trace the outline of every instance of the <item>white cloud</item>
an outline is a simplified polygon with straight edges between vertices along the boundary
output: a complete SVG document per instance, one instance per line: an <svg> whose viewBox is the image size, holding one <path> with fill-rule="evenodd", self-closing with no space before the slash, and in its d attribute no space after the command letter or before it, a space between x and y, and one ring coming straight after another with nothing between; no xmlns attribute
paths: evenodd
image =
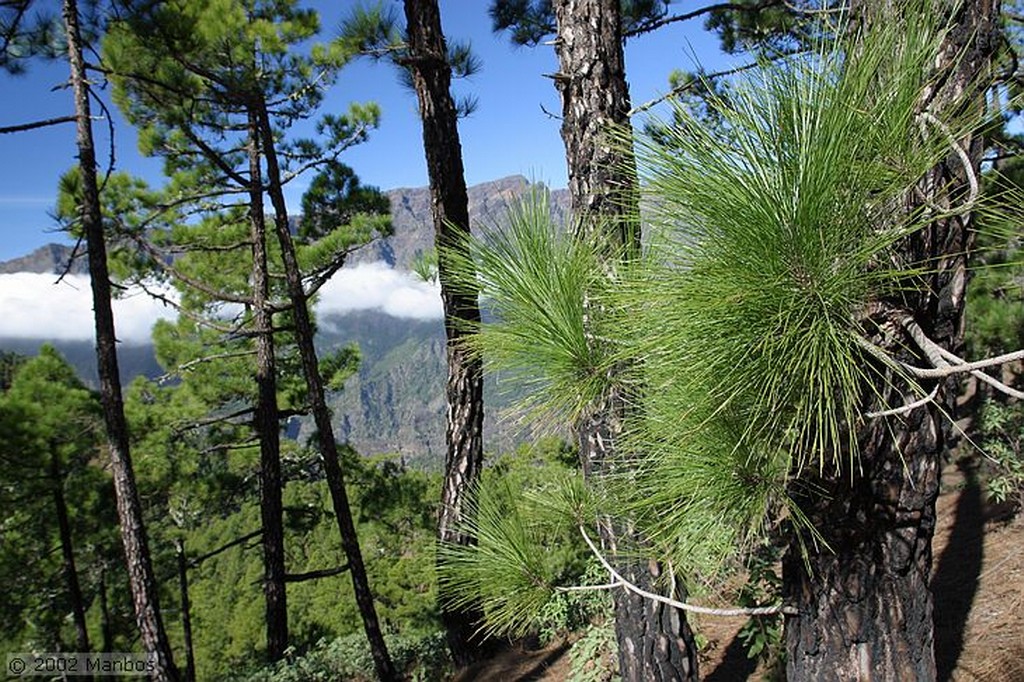
<svg viewBox="0 0 1024 682"><path fill-rule="evenodd" d="M16 273L0 275L0 337L55 340L88 340L94 338L93 307L89 279L86 275L68 275L58 285L53 274ZM140 290L133 289L123 293L113 304L117 336L122 342L140 344L148 342L153 324L159 319L174 319L176 315L173 309L151 298Z"/></svg>
<svg viewBox="0 0 1024 682"><path fill-rule="evenodd" d="M60 340L90 340L94 338L93 307L88 275L68 275L58 284L53 274L17 273L0 275L0 338ZM321 289L316 308L320 315L343 314L356 311L376 310L395 317L423 320L442 319L442 306L438 288L420 280L410 273L394 270L384 263L376 262L342 269ZM159 319L176 319L176 313L171 307L153 299L139 289L131 289L113 302L117 336L123 343L148 344L153 325ZM176 298L176 294L162 288L160 293Z"/></svg>
<svg viewBox="0 0 1024 682"><path fill-rule="evenodd" d="M438 286L424 282L411 273L393 269L383 262L360 264L340 270L321 290L316 309L320 315L339 314L367 310L377 310L394 317L424 320L442 319L443 309Z"/></svg>

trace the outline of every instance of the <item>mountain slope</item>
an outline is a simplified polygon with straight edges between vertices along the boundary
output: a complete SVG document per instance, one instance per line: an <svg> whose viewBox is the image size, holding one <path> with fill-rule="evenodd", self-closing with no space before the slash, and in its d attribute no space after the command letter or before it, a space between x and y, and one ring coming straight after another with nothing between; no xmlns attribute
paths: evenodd
<svg viewBox="0 0 1024 682"><path fill-rule="evenodd" d="M344 390L331 397L337 433L363 453L396 452L418 468L439 469L443 466L445 418L444 382L445 378L444 334L441 319L428 320L390 316L379 310L363 310L341 314L324 314L319 319L318 346L324 350L354 342L360 346L363 360L358 374L350 379ZM389 190L393 221L393 235L358 249L350 257L346 267L382 261L399 270L408 270L417 255L434 247L428 188ZM531 185L523 176L513 176L469 188L471 225L498 225L509 203ZM22 258L0 263L0 275L18 272L61 273L72 251L68 246L50 244ZM488 405L484 441L489 450L506 449L518 438L515 426L496 418L507 402L498 396L492 379L486 384ZM154 376L161 374L150 346L131 346L121 345L122 379L126 383L139 374ZM84 379L95 383L95 361L91 340L57 342ZM0 349L32 354L45 339L4 339L0 329ZM567 191L552 191L551 201L554 219L564 221L568 211ZM303 422L298 429L299 439L311 435L311 424ZM77 259L71 272L82 272L84 258Z"/></svg>

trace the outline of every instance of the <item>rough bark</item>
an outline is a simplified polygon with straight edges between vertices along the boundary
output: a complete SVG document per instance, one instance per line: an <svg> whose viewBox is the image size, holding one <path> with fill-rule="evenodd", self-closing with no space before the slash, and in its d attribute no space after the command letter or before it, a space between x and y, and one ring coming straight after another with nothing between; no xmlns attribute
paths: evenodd
<svg viewBox="0 0 1024 682"><path fill-rule="evenodd" d="M282 480L280 461L280 428L277 399L275 352L273 334L273 316L270 310L269 294L270 290L267 254L267 230L263 201L260 138L260 122L256 114L250 113L248 123L249 149L249 216L251 227L252 293L255 330L257 398L253 418L253 425L260 442L260 504L264 569L265 621L268 659L272 661L281 660L288 645L287 609L283 528Z"/></svg>
<svg viewBox="0 0 1024 682"><path fill-rule="evenodd" d="M558 32L555 44L561 70L553 77L562 100L562 137L565 144L572 209L580 232L602 231L610 248L628 253L639 247L634 161L629 150L611 140L613 130L628 130L630 101L625 75L619 0L558 0L553 3ZM697 680L696 646L683 611L650 602L625 590L614 591L620 674L624 680ZM577 426L582 466L587 477L597 476L614 466L616 436L620 433L625 407L624 396L614 389ZM653 589L660 570L656 563L619 558L617 569L644 588ZM602 544L614 554L615 545L638 540L627 527L602 524ZM587 310L588 316L601 314L599 310Z"/></svg>
<svg viewBox="0 0 1024 682"><path fill-rule="evenodd" d="M460 530L465 515L469 491L479 476L483 462L482 428L484 412L483 399L483 375L481 361L467 352L462 340L471 325L481 321L477 294L453 286L451 268L443 255L446 249L456 248L460 240L470 233L468 199L457 120L457 108L450 91L451 73L437 0L405 0L408 48L407 66L411 74L419 105L431 197L431 211L435 232L435 244L439 252L438 278L443 302L448 373L446 387L447 406L445 469L438 523L438 540L443 543L470 544L476 540ZM446 605L442 595L441 611L453 659L460 665L471 663L480 654L480 639L473 636L484 615L480 607L453 608Z"/></svg>
<svg viewBox="0 0 1024 682"><path fill-rule="evenodd" d="M58 455L55 453L51 455L50 468L50 476L53 489L53 498L63 559L63 572L68 590L76 633L76 652L87 652L91 650L85 614L86 610L75 561L73 544L67 506L63 491L64 483Z"/></svg>
<svg viewBox="0 0 1024 682"><path fill-rule="evenodd" d="M154 659L153 679L159 682L178 680L178 675L159 609L158 586L153 572L141 506L130 455L128 428L124 413L116 348L116 337L111 302L111 293L92 132L88 85L85 72L76 0L64 0L62 11L67 43L71 82L77 119L76 138L82 187L81 225L86 242L94 310L98 375L105 427L109 444L111 468L115 489L116 504L134 608L143 648Z"/></svg>
<svg viewBox="0 0 1024 682"><path fill-rule="evenodd" d="M315 329L308 310L308 302L291 234L272 128L265 102L260 100L253 103L253 114L258 118L260 134L264 142L263 154L266 161L269 193L274 212L275 231L281 251L294 326L294 337L298 347L307 387L307 397L315 422L319 449L324 462L325 473L334 511L356 598L378 677L384 682L398 679L398 674L388 652L379 623L349 503L336 440L314 343Z"/></svg>
<svg viewBox="0 0 1024 682"><path fill-rule="evenodd" d="M951 418L955 405L955 380L949 379L944 387L945 404L922 407L905 416L874 420L858 432L859 466L855 471L840 471L813 481L818 488L797 498L833 552L804 538L808 552L805 560L795 542L784 559L784 587L788 599L800 612L786 620L787 676L795 680L870 680L899 682L936 679L933 645L932 596L929 589L935 509L942 459L951 445ZM971 218L970 214L938 221L900 245L904 259L934 270L918 290L885 303L911 316L935 342L955 352L962 342L964 296ZM958 9L937 63L940 79L921 107L937 112L965 105L964 98L972 99L986 86L990 61L998 45L999 0L967 0ZM967 181L962 164L953 153L921 183L932 202L956 204L965 200ZM888 352L918 365L923 361L906 350L915 346L908 337L888 340ZM977 173L982 150L980 135L958 140L970 152ZM890 388L883 397L885 405L898 405L914 398L901 388Z"/></svg>

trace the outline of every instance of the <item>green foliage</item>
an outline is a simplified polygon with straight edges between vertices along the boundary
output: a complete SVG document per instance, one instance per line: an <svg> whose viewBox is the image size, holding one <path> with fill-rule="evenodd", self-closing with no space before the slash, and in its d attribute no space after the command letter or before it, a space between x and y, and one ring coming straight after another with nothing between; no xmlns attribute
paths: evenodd
<svg viewBox="0 0 1024 682"><path fill-rule="evenodd" d="M441 253L457 274L457 285L480 294L482 305L494 319L479 326L467 343L482 358L487 370L502 372L523 396L518 407L552 425L572 424L608 386L599 350L587 340L584 328L584 294L598 289L604 280L597 269L597 245L578 240L552 222L547 192L533 189L509 209L506 225L486 227L460 247Z"/></svg>
<svg viewBox="0 0 1024 682"><path fill-rule="evenodd" d="M319 238L350 224L356 213L388 215L390 208L387 196L375 187L362 186L352 168L333 160L321 168L302 197L302 218L299 229L300 236L306 240Z"/></svg>
<svg viewBox="0 0 1024 682"><path fill-rule="evenodd" d="M335 391L342 390L347 379L358 371L361 356L358 345L352 344L335 349L332 353L320 357L320 371L325 379L325 383L328 388Z"/></svg>
<svg viewBox="0 0 1024 682"><path fill-rule="evenodd" d="M618 649L615 634L614 622L610 617L600 622L589 625L583 630L583 634L572 646L569 651L570 671L568 682L617 682L620 678L617 673L618 665Z"/></svg>
<svg viewBox="0 0 1024 682"><path fill-rule="evenodd" d="M766 62L732 81L724 98L709 90L704 113L677 108L672 123L657 122L658 133L620 140L636 147L648 232L643 256L600 271L601 245L582 242L552 229L544 203L533 196L512 213L508 230L488 232L459 251L441 255L473 277L466 286L478 286L496 320L480 326L469 346L531 393L532 406L567 423L600 403L612 376L627 399L623 435L615 444L622 457L596 486L602 497L581 506L561 504L562 524L593 524L598 512L631 519L655 552L683 575L695 574L713 584L777 525L811 527L788 496L806 471L855 471L863 412L889 381L914 382L906 377L888 378L862 345L877 330L868 313L874 306L925 287L926 265L905 263L897 243L936 219L934 209L896 210L928 170L948 156L951 137L978 125L977 119L928 124L918 111L943 31L928 3L910 3L870 28L842 32L848 40L786 61ZM557 568L541 559L559 504L533 508L532 492L483 486L474 530L482 542L452 558L452 586L484 602L490 628L523 633L552 593ZM773 628L763 623L750 635L766 647Z"/></svg>
<svg viewBox="0 0 1024 682"><path fill-rule="evenodd" d="M0 394L0 528L0 573L5 583L5 598L0 601L0 642L7 651L67 649L76 640L68 617L71 605L61 554L61 543L57 527L56 494L60 492L67 512L78 578L87 612L91 641L100 642L97 599L101 579L109 582L111 592L123 590L127 595L126 574L115 569L104 577L105 567L121 565L113 491L100 447L103 432L99 399L79 381L73 369L50 345L43 345L36 357L18 360L9 383ZM114 597L112 635L121 639L132 627L127 599Z"/></svg>
<svg viewBox="0 0 1024 682"><path fill-rule="evenodd" d="M337 680L353 680L368 681L376 679L371 654L364 636L350 635L328 642L321 640L314 648L302 655L269 667L248 671L240 676L231 676L223 679L251 682L333 682ZM444 632L437 631L418 635L385 634L385 641L395 666L408 679L414 682L439 682L450 678L452 668Z"/></svg>
<svg viewBox="0 0 1024 682"><path fill-rule="evenodd" d="M629 451L644 454L634 482L644 492L634 510L650 522L648 531L680 569L718 570L730 554L756 540L766 519L780 515L803 523L787 496L788 482L807 468L842 468L857 458L856 428L864 400L885 381L857 344L868 305L915 284L915 272L891 256L894 243L927 222L923 212L904 214L892 210L923 174L947 152L948 139L922 134L916 110L941 31L908 9L908 14L859 37L862 47L849 56L839 49L766 67L731 85L729 100L710 100L723 125L708 128L693 113L677 109L675 122L663 128L670 141L641 138L637 158L650 200L651 244L645 264L616 294L625 359L636 358L634 383L640 404L628 426Z"/></svg>
<svg viewBox="0 0 1024 682"><path fill-rule="evenodd" d="M782 577L776 571L779 561L780 549L767 542L750 554L746 564L748 572L747 579L740 591L738 601L739 605L745 607L760 607L781 603L782 585ZM785 649L783 645L783 614L754 616L740 629L737 636L746 648L748 657L762 661L767 667L780 673L784 668Z"/></svg>
<svg viewBox="0 0 1024 682"><path fill-rule="evenodd" d="M283 675L267 679L373 679L365 674L373 670L348 574L288 584L289 623L295 651L310 653L272 670L253 671L264 645L260 591L262 567L257 540L221 553L189 571L197 661L200 679L222 679L237 675ZM341 450L355 520L381 623L410 674L443 665L436 655L445 648L432 644L439 627L434 571L435 513L440 487L439 477L404 469L391 457L364 459L350 449ZM283 492L287 570L291 573L311 572L345 564L329 497L323 487L321 467L308 452L295 453L284 462L289 481ZM202 556L260 527L259 509L250 496L241 496L232 507L204 515L203 523L187 527L183 534L190 557ZM331 645L317 646L318 640L330 641Z"/></svg>
<svg viewBox="0 0 1024 682"><path fill-rule="evenodd" d="M982 406L979 428L979 446L995 472L988 479L986 485L989 494L996 502L1011 502L1017 510L1024 506L1024 412L1018 404L1008 405L990 399Z"/></svg>
<svg viewBox="0 0 1024 682"><path fill-rule="evenodd" d="M438 273L438 254L436 249L432 248L424 252L417 252L415 259L411 266L412 272L418 276L422 281L433 284L437 283Z"/></svg>
<svg viewBox="0 0 1024 682"><path fill-rule="evenodd" d="M566 595L558 590L559 586L576 585L594 574L589 567L592 560L576 527L592 516L593 501L578 472L570 470L560 450L553 450L550 439L536 448L524 447L485 472L474 496L466 528L477 540L473 547L442 545L439 577L455 608L474 600L483 605L487 618L486 628L490 633L519 637L531 632L543 632L549 636L587 620L599 606L602 600Z"/></svg>

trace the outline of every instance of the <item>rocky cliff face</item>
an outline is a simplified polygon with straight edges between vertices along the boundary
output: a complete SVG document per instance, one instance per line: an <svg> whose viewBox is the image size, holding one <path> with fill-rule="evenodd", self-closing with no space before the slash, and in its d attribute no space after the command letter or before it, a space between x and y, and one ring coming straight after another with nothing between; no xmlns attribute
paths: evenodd
<svg viewBox="0 0 1024 682"><path fill-rule="evenodd" d="M331 399L338 435L363 453L398 452L411 464L428 469L441 469L445 450L445 339L441 320L427 321L394 317L378 311L362 311L321 317L318 344L324 350L354 342L360 346L363 359L359 372ZM393 220L393 235L361 248L351 255L346 266L382 261L400 270L408 270L418 254L433 248L433 232L428 188L389 190ZM471 224L499 226L509 203L530 186L520 175L474 186L469 189ZM485 445L492 452L510 447L521 435L507 411L508 397L500 395L493 380L488 380ZM52 243L24 257L0 263L0 274L18 272L63 273L72 248ZM130 381L134 373L159 374L149 347L132 348L124 382ZM95 377L94 362L90 342L64 344L83 377ZM564 222L570 201L566 190L552 192L551 201L554 219ZM31 353L38 343L0 340L0 348ZM311 435L311 424L302 421L297 430L299 439ZM85 258L77 258L71 272L85 272Z"/></svg>

